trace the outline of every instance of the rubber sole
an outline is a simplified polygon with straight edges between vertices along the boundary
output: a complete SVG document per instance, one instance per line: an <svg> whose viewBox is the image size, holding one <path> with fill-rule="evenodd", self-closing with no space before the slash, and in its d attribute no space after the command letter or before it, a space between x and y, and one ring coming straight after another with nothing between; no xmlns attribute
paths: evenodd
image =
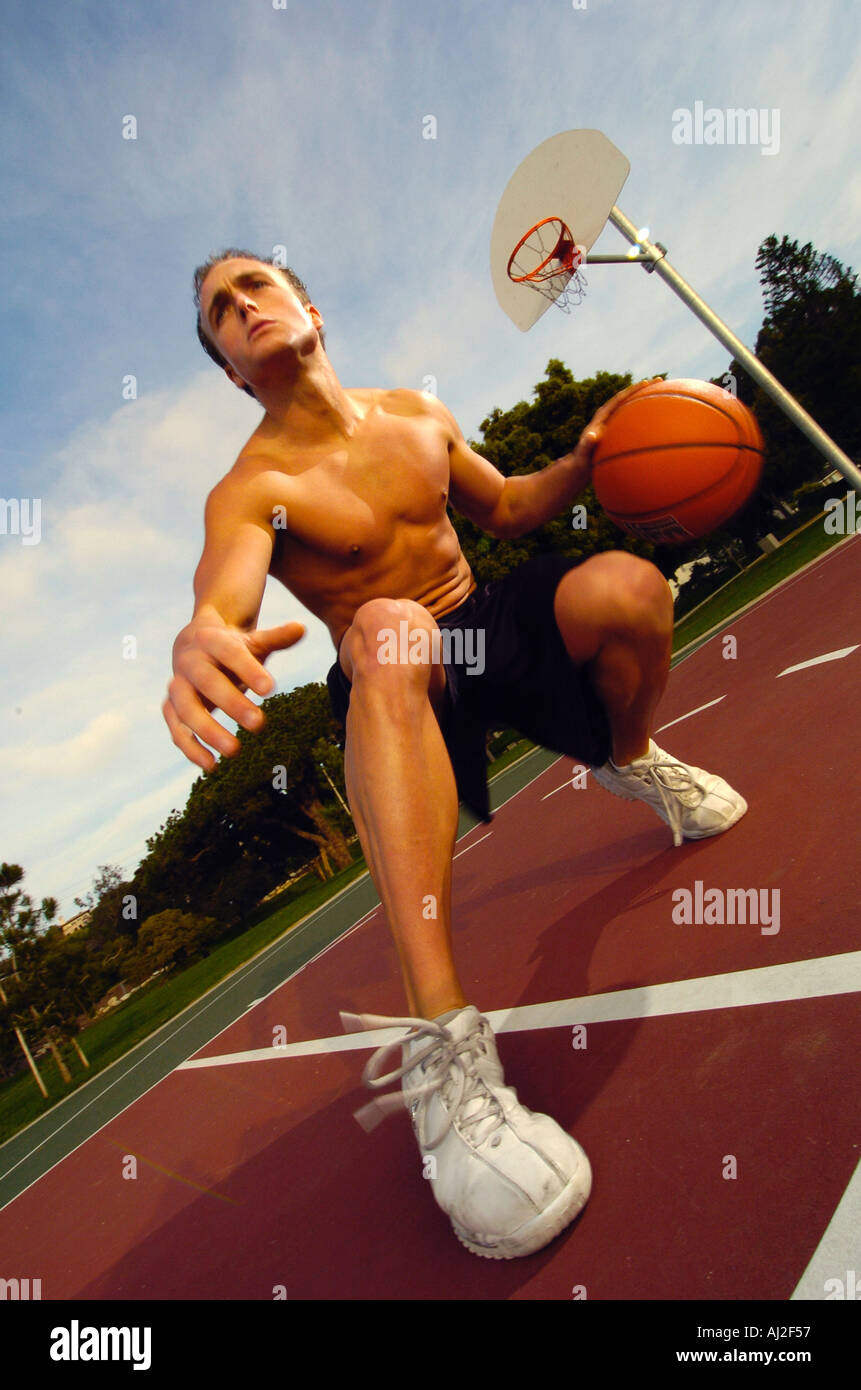
<svg viewBox="0 0 861 1390"><path fill-rule="evenodd" d="M550 1243L582 1212L588 1202L592 1186L592 1171L586 1154L581 1150L582 1160L577 1172L554 1201L534 1218L509 1236L487 1237L479 1241L476 1235L465 1231L452 1221L452 1227L457 1238L468 1251L480 1257L498 1260L520 1258L537 1252Z"/></svg>

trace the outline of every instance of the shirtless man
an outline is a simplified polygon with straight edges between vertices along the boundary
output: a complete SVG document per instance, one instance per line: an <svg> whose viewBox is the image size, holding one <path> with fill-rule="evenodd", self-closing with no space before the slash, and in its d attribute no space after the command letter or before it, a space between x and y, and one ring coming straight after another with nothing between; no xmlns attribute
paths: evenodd
<svg viewBox="0 0 861 1390"><path fill-rule="evenodd" d="M410 390L342 389L324 349L322 316L293 272L237 250L209 260L195 275L201 343L234 384L257 398L266 413L232 468L206 499L206 544L194 578L194 615L173 644L174 675L162 710L177 747L204 771L241 745L210 713L218 709L249 731L261 728L265 716L243 692L272 693L266 657L299 641L305 629L295 621L264 631L255 628L269 573L328 625L338 658L327 679L334 709L346 725L345 772L351 810L399 955L410 1018L344 1017L346 1027L377 1028L401 1022L410 1032L372 1057L364 1076L372 1088L400 1077L421 1153L436 1158L432 1190L462 1243L474 1253L499 1259L528 1254L547 1244L584 1207L592 1184L589 1163L580 1146L551 1117L531 1113L505 1083L490 1026L466 997L456 974L451 937L451 873L460 793L478 814L488 818L483 724L502 718L544 744L591 763L595 780L623 797L645 799L672 828L675 841L720 833L745 814L746 803L722 779L670 759L650 738L651 722L668 677L673 616L670 588L654 565L624 552L605 552L578 564L557 556L532 559L498 584L478 587L445 510L448 503L492 535L509 538L529 532L567 508L589 483L592 452L617 397L595 415L573 452L536 474L507 479L468 446L450 413L436 398ZM471 625L487 638L485 673L464 670L431 646L434 631ZM404 624L410 638L423 630L432 654L425 662L381 658L381 635ZM402 1066L379 1081L387 1059L400 1047Z"/></svg>

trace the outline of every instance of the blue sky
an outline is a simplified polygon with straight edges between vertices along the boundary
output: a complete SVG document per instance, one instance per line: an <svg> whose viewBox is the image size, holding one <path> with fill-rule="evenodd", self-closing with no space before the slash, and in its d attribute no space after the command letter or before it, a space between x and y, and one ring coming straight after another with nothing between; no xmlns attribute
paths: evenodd
<svg viewBox="0 0 861 1390"><path fill-rule="evenodd" d="M619 206L669 248L670 261L751 346L763 314L754 256L764 236L785 234L858 266L861 205L856 149L861 85L854 0L795 7L780 1L587 0L584 10L562 0L441 0L429 7L405 0L287 0L283 10L268 0L134 0L40 6L7 0L0 70L3 189L0 250L6 273L0 379L0 497L42 500L41 541L0 533L0 758L3 786L0 858L23 864L32 896L57 895L66 917L105 861L133 872L152 833L185 798L197 772L173 747L160 713L174 636L191 615L191 580L203 540L202 503L259 420L259 408L229 384L197 346L190 286L194 265L225 245L286 249L326 319L328 351L344 386L421 386L427 375L472 438L489 411L527 397L553 355L582 377L604 370L707 378L725 371L729 357L662 283L635 267L592 267L585 302L568 317L552 309L525 335L502 316L491 287L487 249L497 201L516 164L544 138L571 127L601 128L632 162ZM778 111L779 147L674 144L673 111L708 106ZM327 633L285 590L269 586L260 625L301 617L309 631L303 642L270 662L280 690L323 677L334 656ZM610 228L595 250L625 249ZM123 378L136 377L137 399L123 400ZM137 139L122 138L127 115L137 120ZM423 139L426 116L436 117L436 139ZM125 637L136 638L137 657L123 658Z"/></svg>

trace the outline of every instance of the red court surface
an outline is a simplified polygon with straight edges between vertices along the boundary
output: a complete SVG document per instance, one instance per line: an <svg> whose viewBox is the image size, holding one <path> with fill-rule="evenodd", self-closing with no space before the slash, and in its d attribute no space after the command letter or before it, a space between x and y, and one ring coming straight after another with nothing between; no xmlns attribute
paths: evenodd
<svg viewBox="0 0 861 1390"><path fill-rule="evenodd" d="M342 1032L338 1010L401 1016L404 1008L395 954L380 910L215 1038L193 1060L212 1064L180 1068L54 1168L0 1213L0 1238L8 1266L41 1272L44 1299L270 1299L281 1289L288 1299L570 1299L577 1289L590 1300L788 1300L798 1285L859 1163L861 928L859 919L861 787L852 721L861 700L860 542L848 542L762 601L677 667L658 713L658 743L683 760L721 773L748 798L749 814L725 835L674 849L670 832L648 808L571 784L572 760L561 759L458 844L454 876L456 955L470 1001L492 1016L507 1080L531 1109L548 1111L584 1145L594 1168L593 1196L579 1221L538 1255L509 1262L482 1261L461 1248L432 1197L405 1113L364 1134L352 1114L371 1097L359 1084L368 1040ZM770 921L679 923L673 893L756 888ZM784 669L836 651L845 655L784 675ZM122 1177L127 1155L137 1157L137 1178ZM520 1015L508 1011L556 1003L555 1010ZM278 1028L286 1030L287 1048L272 1051ZM728 633L736 638L737 655L726 660Z"/></svg>

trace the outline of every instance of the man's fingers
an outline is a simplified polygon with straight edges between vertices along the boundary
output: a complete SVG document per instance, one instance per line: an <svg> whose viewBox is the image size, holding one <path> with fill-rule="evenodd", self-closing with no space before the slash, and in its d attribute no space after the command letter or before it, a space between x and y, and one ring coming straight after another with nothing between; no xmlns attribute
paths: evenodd
<svg viewBox="0 0 861 1390"><path fill-rule="evenodd" d="M210 771L216 766L216 760L212 753L195 738L190 728L181 721L169 698L162 704L162 712L175 744L189 760L206 771Z"/></svg>
<svg viewBox="0 0 861 1390"><path fill-rule="evenodd" d="M590 426L598 424L603 425L621 404L627 398L642 388L648 382L644 380L628 387L617 393L601 406L594 416Z"/></svg>
<svg viewBox="0 0 861 1390"><path fill-rule="evenodd" d="M249 636L249 648L257 655L264 659L273 651L285 649L295 644L304 636L306 629L301 623L291 621L269 629L256 631Z"/></svg>
<svg viewBox="0 0 861 1390"><path fill-rule="evenodd" d="M213 718L209 711L216 708L249 732L260 730L265 718L260 708L243 694L247 688L263 696L272 693L275 681L262 663L270 653L294 645L305 633L305 627L299 622L289 622L267 630L247 633L225 627L203 627L197 631L195 639L175 652L175 670L162 711L175 743L190 761L210 772L217 762L205 744L226 756L234 756L241 747L238 739Z"/></svg>
<svg viewBox="0 0 861 1390"><path fill-rule="evenodd" d="M191 652L182 667L183 672L201 692L217 706L244 727L251 728L260 722L256 706L242 695L242 690L249 688L262 695L272 693L273 679L249 648L249 640L225 629L213 629L199 635L200 652Z"/></svg>
<svg viewBox="0 0 861 1390"><path fill-rule="evenodd" d="M612 397L600 407L581 435L578 444L591 453L604 434L606 426L610 418L624 401L638 391L652 380L658 380L662 378L657 377L650 379L646 378L624 389Z"/></svg>
<svg viewBox="0 0 861 1390"><path fill-rule="evenodd" d="M192 666L186 671L193 693L199 693L213 708L222 712L248 731L255 731L263 726L264 715L257 705L243 695L232 678L209 661L198 666ZM214 720L210 720L210 726L221 727ZM177 705L179 712L183 715L182 707Z"/></svg>
<svg viewBox="0 0 861 1390"><path fill-rule="evenodd" d="M205 696L213 705L233 717L222 702L211 697L209 690L204 688L210 683L204 679L197 688L182 675L176 675L168 686L169 699L168 704L176 716L176 724L172 722L165 707L165 717L173 734L181 734L183 751L188 752L189 737L196 746L195 734L207 744L228 756L235 754L240 748L238 740L210 715L201 697ZM210 668L213 675L236 696L237 692L222 674Z"/></svg>

